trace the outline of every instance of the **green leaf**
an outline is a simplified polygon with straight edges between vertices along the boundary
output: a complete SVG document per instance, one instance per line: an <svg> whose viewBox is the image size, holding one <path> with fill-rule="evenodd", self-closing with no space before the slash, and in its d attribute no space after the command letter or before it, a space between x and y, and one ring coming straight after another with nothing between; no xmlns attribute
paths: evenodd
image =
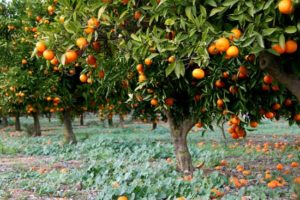
<svg viewBox="0 0 300 200"><path fill-rule="evenodd" d="M166 26L171 26L175 24L175 20L169 18L169 19L166 20L165 23Z"/></svg>
<svg viewBox="0 0 300 200"><path fill-rule="evenodd" d="M174 71L176 66L176 62L170 64L169 65L166 69L165 71L166 73L166 77L167 77Z"/></svg>
<svg viewBox="0 0 300 200"><path fill-rule="evenodd" d="M240 0L225 0L225 2L223 2L223 6L230 7L231 7L239 1Z"/></svg>
<svg viewBox="0 0 300 200"><path fill-rule="evenodd" d="M192 14L192 7L186 7L185 11L186 15L188 18L188 19L193 20L194 20L194 18Z"/></svg>
<svg viewBox="0 0 300 200"><path fill-rule="evenodd" d="M263 37L262 35L258 34L256 38L258 43L260 47L265 48Z"/></svg>
<svg viewBox="0 0 300 200"><path fill-rule="evenodd" d="M217 7L217 2L216 4L215 0L207 0L204 2L213 7Z"/></svg>
<svg viewBox="0 0 300 200"><path fill-rule="evenodd" d="M227 7L226 7L220 6L222 7L219 7L212 9L210 15L209 14L210 17L215 15L216 14L225 10L226 10Z"/></svg>
<svg viewBox="0 0 300 200"><path fill-rule="evenodd" d="M285 28L285 33L292 34L297 32L297 27L295 26L289 26Z"/></svg>
<svg viewBox="0 0 300 200"><path fill-rule="evenodd" d="M131 34L131 38L136 41L141 42L141 39L136 36L135 34Z"/></svg>
<svg viewBox="0 0 300 200"><path fill-rule="evenodd" d="M279 38L279 45L282 46L280 47L284 49L285 47L285 38L284 34L281 34Z"/></svg>
<svg viewBox="0 0 300 200"><path fill-rule="evenodd" d="M279 29L277 28L266 28L268 29L263 29L262 34L263 36L267 36L271 35L277 30Z"/></svg>
<svg viewBox="0 0 300 200"><path fill-rule="evenodd" d="M107 5L105 5L101 7L98 12L98 18L99 20L104 12L105 12Z"/></svg>

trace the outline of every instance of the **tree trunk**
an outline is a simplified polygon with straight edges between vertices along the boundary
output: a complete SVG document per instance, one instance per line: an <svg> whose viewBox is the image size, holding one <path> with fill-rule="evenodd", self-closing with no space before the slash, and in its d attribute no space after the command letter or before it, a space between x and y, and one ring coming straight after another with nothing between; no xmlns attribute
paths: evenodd
<svg viewBox="0 0 300 200"><path fill-rule="evenodd" d="M152 131L156 129L157 128L157 124L154 120L152 123Z"/></svg>
<svg viewBox="0 0 300 200"><path fill-rule="evenodd" d="M295 75L293 74L289 74L281 70L277 60L276 56L267 52L262 52L259 57L260 67L263 70L267 70L271 76L272 76L285 86L287 89L297 97L298 101L300 101L300 89L299 91L300 86L300 82L299 78Z"/></svg>
<svg viewBox="0 0 300 200"><path fill-rule="evenodd" d="M108 123L109 127L113 127L113 119L112 118L108 118Z"/></svg>
<svg viewBox="0 0 300 200"><path fill-rule="evenodd" d="M65 110L63 113L64 129L64 137L65 143L71 144L75 144L77 143L76 138L76 137L73 131L72 124L71 114L70 110Z"/></svg>
<svg viewBox="0 0 300 200"><path fill-rule="evenodd" d="M3 125L4 127L8 126L8 121L7 117L3 117L2 121L3 119Z"/></svg>
<svg viewBox="0 0 300 200"><path fill-rule="evenodd" d="M48 117L48 121L50 124L51 120L51 113L49 113Z"/></svg>
<svg viewBox="0 0 300 200"><path fill-rule="evenodd" d="M37 112L35 112L31 115L33 115L34 123L34 136L41 136L41 131L39 117L39 113Z"/></svg>
<svg viewBox="0 0 300 200"><path fill-rule="evenodd" d="M83 112L80 116L80 126L84 126L84 115Z"/></svg>
<svg viewBox="0 0 300 200"><path fill-rule="evenodd" d="M120 125L123 129L124 127L124 116L121 114L119 114L119 117Z"/></svg>
<svg viewBox="0 0 300 200"><path fill-rule="evenodd" d="M186 119L182 121L179 121L175 122L175 120L169 112L167 115L169 124L171 131L171 135L174 146L174 150L176 158L177 164L176 162L177 168L178 170L182 172L186 175L192 175L194 170L194 167L193 167L191 155L188 148L187 141L187 136L189 132L195 124L194 120L190 119Z"/></svg>
<svg viewBox="0 0 300 200"><path fill-rule="evenodd" d="M18 112L15 117L15 130L17 131L21 131L20 117L20 115Z"/></svg>

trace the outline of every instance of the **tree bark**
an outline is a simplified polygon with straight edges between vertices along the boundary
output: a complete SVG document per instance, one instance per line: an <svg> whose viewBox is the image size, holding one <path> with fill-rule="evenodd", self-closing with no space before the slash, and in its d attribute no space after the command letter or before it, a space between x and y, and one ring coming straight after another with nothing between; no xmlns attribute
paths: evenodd
<svg viewBox="0 0 300 200"><path fill-rule="evenodd" d="M112 118L108 118L108 123L109 127L113 127L113 119Z"/></svg>
<svg viewBox="0 0 300 200"><path fill-rule="evenodd" d="M188 148L187 141L187 136L190 130L191 130L195 123L193 119L186 119L182 121L176 122L175 121L175 120L169 112L167 116L169 124L171 131L171 135L174 146L174 150L176 158L177 164L176 162L177 168L178 170L182 172L186 175L192 175L194 170L194 167L193 167L191 155Z"/></svg>
<svg viewBox="0 0 300 200"><path fill-rule="evenodd" d="M34 120L34 136L36 137L41 136L41 131L39 118L39 114L38 112L34 112L32 115Z"/></svg>
<svg viewBox="0 0 300 200"><path fill-rule="evenodd" d="M119 114L119 117L120 125L123 129L124 127L124 116L121 114Z"/></svg>
<svg viewBox="0 0 300 200"><path fill-rule="evenodd" d="M8 126L8 121L7 117L3 117L2 119L3 121L3 125L4 127Z"/></svg>
<svg viewBox="0 0 300 200"><path fill-rule="evenodd" d="M48 117L48 121L50 124L51 120L51 113L49 113Z"/></svg>
<svg viewBox="0 0 300 200"><path fill-rule="evenodd" d="M285 86L289 91L297 97L298 101L300 101L300 81L298 77L293 74L289 74L281 70L275 55L272 54L267 52L262 52L259 57L260 68L263 70L267 70L271 76L272 76Z"/></svg>
<svg viewBox="0 0 300 200"><path fill-rule="evenodd" d="M84 113L80 114L80 126L84 126L84 114L82 114Z"/></svg>
<svg viewBox="0 0 300 200"><path fill-rule="evenodd" d="M63 113L64 129L64 139L65 141L63 142L70 144L76 144L77 142L76 137L73 131L72 125L71 112L70 110L65 110Z"/></svg>
<svg viewBox="0 0 300 200"><path fill-rule="evenodd" d="M152 131L156 129L157 128L157 124L154 120L152 123Z"/></svg>
<svg viewBox="0 0 300 200"><path fill-rule="evenodd" d="M21 131L20 117L20 115L18 112L15 117L15 130L17 131Z"/></svg>

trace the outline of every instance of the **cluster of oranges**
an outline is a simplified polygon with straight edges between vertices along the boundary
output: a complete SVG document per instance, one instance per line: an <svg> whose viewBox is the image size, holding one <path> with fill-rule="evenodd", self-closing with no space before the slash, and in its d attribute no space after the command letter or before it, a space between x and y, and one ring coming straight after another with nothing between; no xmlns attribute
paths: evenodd
<svg viewBox="0 0 300 200"><path fill-rule="evenodd" d="M235 139L244 138L246 136L246 132L244 128L240 126L241 121L239 117L235 115L233 115L228 123L228 126L229 124L230 128L228 128L228 133L230 133L232 138Z"/></svg>
<svg viewBox="0 0 300 200"><path fill-rule="evenodd" d="M277 53L281 55L281 54L288 53L286 54L291 54L296 52L298 48L298 45L296 41L290 39L286 41L284 46L283 47L278 44L274 44L272 47L273 50L277 52ZM288 0L284 0L286 1Z"/></svg>

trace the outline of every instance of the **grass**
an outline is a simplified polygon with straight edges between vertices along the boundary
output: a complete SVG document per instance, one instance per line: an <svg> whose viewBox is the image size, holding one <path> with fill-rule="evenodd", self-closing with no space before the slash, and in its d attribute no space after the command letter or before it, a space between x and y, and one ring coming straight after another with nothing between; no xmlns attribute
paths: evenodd
<svg viewBox="0 0 300 200"><path fill-rule="evenodd" d="M126 123L126 128L106 128L93 117L89 117L85 122L88 126L78 126L78 118L74 123L74 129L79 141L78 145L62 145L62 126L59 120L55 119L50 123L45 119L40 120L44 136L39 138L31 138L15 133L12 127L3 129L0 134L0 199L20 199L32 195L39 197L49 198L56 197L78 199L116 199L120 195L126 195L131 199L175 199L182 196L188 199L209 199L214 196L212 188L222 193L222 199L239 199L246 196L256 199L291 199L296 197L299 188L293 182L294 178L300 176L299 168L290 168L290 162L300 162L299 146L300 134L299 128L295 126L289 128L286 122L273 122L265 121L258 130L248 132L248 139L235 141L228 138L226 147L220 131L221 130L209 131L202 136L201 131L194 129L189 136L189 144L195 165L205 162L204 168L197 170L192 180L189 179L176 171L174 155L168 128L164 125L160 125L155 131L151 131L151 125ZM289 184L275 189L267 188L267 183L279 176ZM230 181L231 176L247 179L248 184L240 188L235 187ZM234 168L239 164L252 171L250 175L245 176ZM276 170L277 163L282 163L286 170L290 170L289 174ZM270 170L272 174L272 179L263 179L266 170ZM217 167L223 159L229 163L224 167ZM283 149L273 147L279 142L284 142ZM21 123L26 124L32 123L31 119L24 118ZM261 150L266 142L269 146L266 152Z"/></svg>

